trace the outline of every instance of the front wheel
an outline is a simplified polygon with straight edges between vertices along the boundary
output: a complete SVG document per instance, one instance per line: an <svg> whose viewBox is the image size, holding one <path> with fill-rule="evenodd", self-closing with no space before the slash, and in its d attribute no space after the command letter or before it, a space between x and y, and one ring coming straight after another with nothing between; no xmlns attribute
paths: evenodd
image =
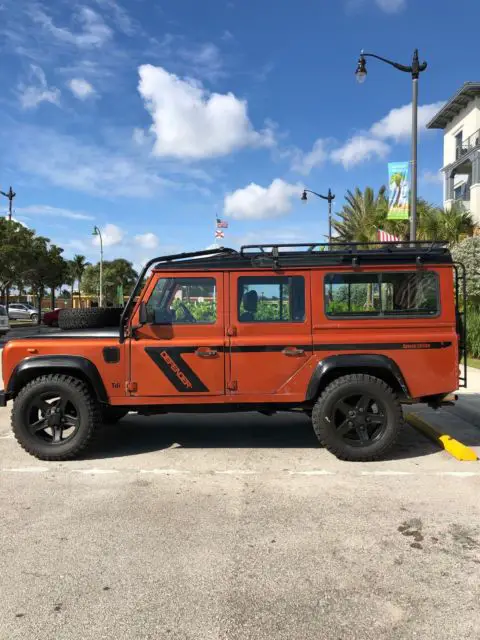
<svg viewBox="0 0 480 640"><path fill-rule="evenodd" d="M42 460L68 460L76 457L85 450L100 422L100 413L97 402L83 381L66 375L51 374L39 377L29 382L19 393L15 399L12 414L12 428L17 441L28 453Z"/></svg>
<svg viewBox="0 0 480 640"><path fill-rule="evenodd" d="M366 374L351 374L334 380L322 393L313 409L312 418L313 426L318 439L326 448L340 459L352 461L367 461L382 458L393 445L403 424L403 416L400 404L395 393L384 381Z"/></svg>
<svg viewBox="0 0 480 640"><path fill-rule="evenodd" d="M37 324L38 320L38 314L32 314L30 317L32 324Z"/></svg>

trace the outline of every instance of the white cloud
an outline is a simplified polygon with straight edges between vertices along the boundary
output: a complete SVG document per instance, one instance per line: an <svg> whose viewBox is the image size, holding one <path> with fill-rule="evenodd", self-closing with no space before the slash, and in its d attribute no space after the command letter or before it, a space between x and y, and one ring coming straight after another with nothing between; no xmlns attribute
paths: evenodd
<svg viewBox="0 0 480 640"><path fill-rule="evenodd" d="M182 79L160 67L149 65L141 65L139 69L140 80L138 89L153 120L151 128L156 137L153 153L158 156L178 158L192 160L223 156L243 147L252 146L270 146L274 143L271 130L260 132L255 131L248 117L246 101L239 99L231 93L226 94L210 93L198 82L191 79Z"/></svg>
<svg viewBox="0 0 480 640"><path fill-rule="evenodd" d="M123 152L81 142L74 137L62 135L51 129L25 126L16 130L15 138L10 159L20 172L35 176L53 185L83 192L96 196L117 197L151 197L165 187L180 188L195 188L194 184L173 180L160 174L154 160L143 155L136 155L128 151ZM0 135L5 140L6 132L2 131Z"/></svg>
<svg viewBox="0 0 480 640"><path fill-rule="evenodd" d="M439 171L435 172L427 170L425 170L422 175L422 182L438 185L443 185L444 180L443 173Z"/></svg>
<svg viewBox="0 0 480 640"><path fill-rule="evenodd" d="M224 201L224 211L225 215L238 219L261 219L277 217L286 214L292 209L292 197L298 197L301 192L301 186L287 183L282 180L277 178L268 187L264 187L252 182L247 186L226 195Z"/></svg>
<svg viewBox="0 0 480 640"><path fill-rule="evenodd" d="M61 92L58 88L48 86L44 71L39 66L31 64L30 67L28 84L20 83L17 88L19 100L23 109L35 109L41 102L46 102L57 105L59 104Z"/></svg>
<svg viewBox="0 0 480 640"><path fill-rule="evenodd" d="M114 224L108 223L102 228L100 230L102 236L103 246L108 247L120 244L125 236L125 232L121 228ZM93 236L92 240L92 244L96 246L100 246L100 240L99 236Z"/></svg>
<svg viewBox="0 0 480 640"><path fill-rule="evenodd" d="M195 46L190 45L181 47L177 50L176 55L189 64L189 75L194 75L197 77L204 77L212 82L225 75L223 68L223 61L218 47L212 43L205 43Z"/></svg>
<svg viewBox="0 0 480 640"><path fill-rule="evenodd" d="M101 6L104 10L109 10L115 23L120 30L127 35L134 35L139 29L138 25L134 23L134 22L128 13L119 3L114 0L96 0L97 4Z"/></svg>
<svg viewBox="0 0 480 640"><path fill-rule="evenodd" d="M85 100L96 93L93 87L89 82L84 79L80 78L73 78L67 83L72 92L77 98L81 100Z"/></svg>
<svg viewBox="0 0 480 640"><path fill-rule="evenodd" d="M371 127L370 132L374 137L384 139L391 138L397 141L407 140L411 137L412 115L412 107L411 103L401 107L392 109L387 115ZM418 127L420 132L425 131L426 125L439 110L444 106L445 102L437 102L429 104L421 105L418 110Z"/></svg>
<svg viewBox="0 0 480 640"><path fill-rule="evenodd" d="M382 159L386 157L390 150L390 146L381 140L375 139L366 135L357 135L348 140L343 146L335 150L331 153L331 157L334 162L341 164L347 169L375 157Z"/></svg>
<svg viewBox="0 0 480 640"><path fill-rule="evenodd" d="M405 9L407 4L406 0L375 0L378 7L383 11L387 13L397 13Z"/></svg>
<svg viewBox="0 0 480 640"><path fill-rule="evenodd" d="M81 6L75 16L75 22L80 23L81 27L79 31L75 32L70 30L66 27L59 27L55 25L51 17L46 14L43 10L37 7L31 12L31 17L47 31L57 40L65 44L73 45L79 48L90 48L101 47L112 38L113 32L105 23L98 13L86 6Z"/></svg>
<svg viewBox="0 0 480 640"><path fill-rule="evenodd" d="M92 215L68 209L50 206L51 205L29 205L25 207L16 207L16 212L20 215L27 215L54 216L77 220L93 220L94 218Z"/></svg>
<svg viewBox="0 0 480 640"><path fill-rule="evenodd" d="M159 239L155 234L151 232L146 232L148 233L136 235L134 239L137 244L146 249L155 249L159 244Z"/></svg>
<svg viewBox="0 0 480 640"><path fill-rule="evenodd" d="M303 175L309 175L312 169L324 163L328 157L326 146L327 141L323 139L317 139L314 144L310 152L304 154L298 150L295 154L294 152L294 157L291 169Z"/></svg>

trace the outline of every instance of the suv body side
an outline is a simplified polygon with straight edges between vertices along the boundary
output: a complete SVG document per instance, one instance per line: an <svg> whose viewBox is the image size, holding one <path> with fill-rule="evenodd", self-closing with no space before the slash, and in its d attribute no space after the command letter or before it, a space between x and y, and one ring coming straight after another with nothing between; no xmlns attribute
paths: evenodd
<svg viewBox="0 0 480 640"><path fill-rule="evenodd" d="M339 375L361 371L398 383L395 390L408 398L426 398L449 393L458 388L458 338L455 326L455 309L451 266L433 266L427 269L438 274L441 307L433 317L331 317L326 312L325 281L330 273L353 273L351 268L288 269L274 272L270 269L250 269L231 271L155 271L138 300L129 322L131 336L121 345L114 331L61 332L36 336L34 346L31 339L17 339L7 344L3 356L3 372L6 390L11 397L36 372L55 371L61 359L63 370L75 373L83 361L89 362L98 375L89 382L100 400L119 406L180 405L232 404L297 405L314 401L326 384ZM150 322L138 328L140 302L149 304L161 280L197 283L215 292L215 316L199 322ZM295 278L303 283L304 307L293 311L290 318L256 321L245 312L243 296L253 290L260 296L272 287ZM277 310L283 305L273 297L267 303ZM379 267L355 270L359 273L377 273ZM182 299L174 296L169 302L181 307ZM415 272L415 266L407 266L404 271ZM25 367L22 376L18 377L18 367Z"/></svg>

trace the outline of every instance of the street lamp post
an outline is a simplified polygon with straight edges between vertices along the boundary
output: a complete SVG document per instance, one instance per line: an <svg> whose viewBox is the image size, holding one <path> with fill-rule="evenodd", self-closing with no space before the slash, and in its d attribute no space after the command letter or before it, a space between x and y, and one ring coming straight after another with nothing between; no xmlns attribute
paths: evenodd
<svg viewBox="0 0 480 640"><path fill-rule="evenodd" d="M320 198L328 201L329 212L328 215L328 235L329 245L332 241L332 202L335 198L335 194L332 194L330 187L326 196L320 194L305 188L300 199L305 202L308 202L307 192Z"/></svg>
<svg viewBox="0 0 480 640"><path fill-rule="evenodd" d="M99 306L102 307L103 305L103 244L102 235L100 229L95 225L92 235L99 237L100 247L100 279Z"/></svg>
<svg viewBox="0 0 480 640"><path fill-rule="evenodd" d="M16 194L13 190L11 186L10 187L8 192L6 192L0 191L0 194L8 198L9 202L9 209L8 220L11 221L12 217L12 213L13 199L15 198Z"/></svg>
<svg viewBox="0 0 480 640"><path fill-rule="evenodd" d="M418 81L420 73L424 71L427 67L427 62L419 63L418 49L414 49L412 64L408 66L391 61L375 54L361 52L355 73L358 83L364 83L367 73L365 57L373 57L386 63L403 72L410 73L412 78L412 155L411 159L412 171L411 198L410 241L416 241L417 214L417 162L418 118Z"/></svg>

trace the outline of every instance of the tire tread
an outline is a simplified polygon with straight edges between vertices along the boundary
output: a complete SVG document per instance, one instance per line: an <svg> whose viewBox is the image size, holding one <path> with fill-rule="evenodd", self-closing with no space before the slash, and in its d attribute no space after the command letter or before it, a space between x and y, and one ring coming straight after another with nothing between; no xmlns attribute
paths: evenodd
<svg viewBox="0 0 480 640"><path fill-rule="evenodd" d="M339 459L344 460L352 459L339 447L329 441L325 436L322 417L323 411L323 406L328 396L343 385L353 383L373 383L382 388L384 392L391 396L392 406L395 406L396 420L398 427L394 438L387 441L384 446L375 453L369 456L362 457L360 461L374 461L383 458L385 453L394 446L398 438L401 428L404 424L404 419L402 409L396 394L390 386L382 380L368 374L353 373L337 378L328 385L322 392L313 408L312 415L312 421L314 429L320 444L333 454Z"/></svg>
<svg viewBox="0 0 480 640"><path fill-rule="evenodd" d="M82 380L68 375L58 374L47 374L35 378L26 384L20 391L15 399L11 415L11 422L13 433L19 445L28 453L39 459L49 461L70 460L79 456L91 443L98 426L101 424L101 416L98 404L92 395L87 386ZM22 398L30 391L36 387L45 383L56 383L67 384L83 395L87 407L88 415L88 428L87 432L76 446L67 453L55 454L48 455L40 452L22 440L17 428L17 418Z"/></svg>

